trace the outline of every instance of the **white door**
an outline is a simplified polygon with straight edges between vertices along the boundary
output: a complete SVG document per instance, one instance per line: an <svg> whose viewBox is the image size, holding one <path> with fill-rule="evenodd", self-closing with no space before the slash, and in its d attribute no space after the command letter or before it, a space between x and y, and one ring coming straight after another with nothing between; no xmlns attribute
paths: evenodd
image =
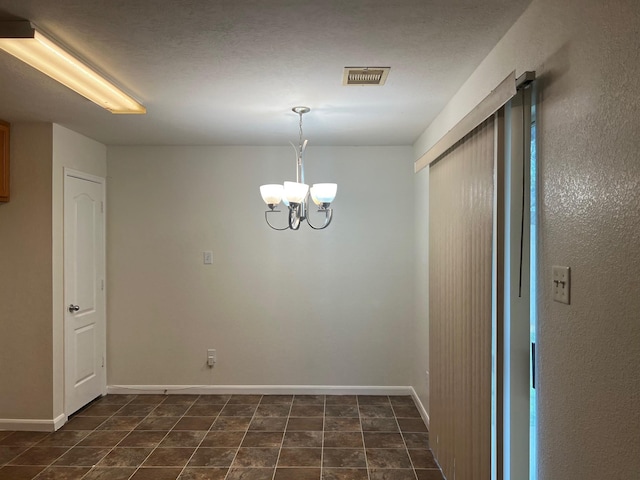
<svg viewBox="0 0 640 480"><path fill-rule="evenodd" d="M104 179L94 177L65 169L64 196L64 267L65 299L65 410L67 417L106 391L105 362L105 340L106 336L104 279L105 265L104 223Z"/></svg>

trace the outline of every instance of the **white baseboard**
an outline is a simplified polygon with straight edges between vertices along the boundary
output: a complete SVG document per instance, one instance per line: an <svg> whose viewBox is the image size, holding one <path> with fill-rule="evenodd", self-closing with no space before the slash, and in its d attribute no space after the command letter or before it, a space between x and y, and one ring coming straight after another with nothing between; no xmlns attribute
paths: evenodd
<svg viewBox="0 0 640 480"><path fill-rule="evenodd" d="M426 426L430 429L430 418L425 408L416 392L413 387L409 387L411 388L411 395Z"/></svg>
<svg viewBox="0 0 640 480"><path fill-rule="evenodd" d="M50 432L56 431L66 423L67 419L66 415L62 414L54 419L0 419L0 430L15 431L27 431Z"/></svg>
<svg viewBox="0 0 640 480"><path fill-rule="evenodd" d="M415 398L415 392L411 386L349 386L287 385L109 385L106 393L113 394L267 394L330 395L411 395Z"/></svg>

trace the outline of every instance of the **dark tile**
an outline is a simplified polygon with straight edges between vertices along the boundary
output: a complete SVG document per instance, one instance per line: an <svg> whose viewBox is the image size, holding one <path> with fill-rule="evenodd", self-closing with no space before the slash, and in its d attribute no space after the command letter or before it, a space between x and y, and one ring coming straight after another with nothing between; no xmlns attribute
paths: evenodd
<svg viewBox="0 0 640 480"><path fill-rule="evenodd" d="M200 446L203 447L225 447L223 448L239 447L245 434L245 431L212 431L207 433Z"/></svg>
<svg viewBox="0 0 640 480"><path fill-rule="evenodd" d="M4 465L4 464L9 462L16 457L24 452L29 447L25 446L0 446L0 466Z"/></svg>
<svg viewBox="0 0 640 480"><path fill-rule="evenodd" d="M358 418L345 418L329 417L325 417L324 431L362 431L360 419Z"/></svg>
<svg viewBox="0 0 640 480"><path fill-rule="evenodd" d="M109 394L95 401L96 404L108 404L125 405L137 397L135 394Z"/></svg>
<svg viewBox="0 0 640 480"><path fill-rule="evenodd" d="M178 478L181 480L224 480L229 468L212 468L192 467L188 467L183 470L182 474ZM226 477L228 479L230 477Z"/></svg>
<svg viewBox="0 0 640 480"><path fill-rule="evenodd" d="M283 447L322 447L323 431L289 431L285 433L283 444Z"/></svg>
<svg viewBox="0 0 640 480"><path fill-rule="evenodd" d="M260 431L283 432L287 423L287 417L255 417L251 422L249 426L249 431Z"/></svg>
<svg viewBox="0 0 640 480"><path fill-rule="evenodd" d="M119 447L155 447L162 441L166 434L166 432L152 431L135 431L130 433L120 442Z"/></svg>
<svg viewBox="0 0 640 480"><path fill-rule="evenodd" d="M176 404L183 405L192 405L200 396L196 394L191 395L187 394L175 394L173 395L167 395L162 403L165 405L169 404L178 405Z"/></svg>
<svg viewBox="0 0 640 480"><path fill-rule="evenodd" d="M290 418L286 427L287 431L314 431L323 430L323 417L297 417L295 418Z"/></svg>
<svg viewBox="0 0 640 480"><path fill-rule="evenodd" d="M393 469L412 468L411 462L405 448L391 449L366 449L368 465L370 469Z"/></svg>
<svg viewBox="0 0 640 480"><path fill-rule="evenodd" d="M185 414L185 412L189 409L189 405L173 404L163 404L165 403L159 405L152 410L149 415L151 416L170 417L179 417Z"/></svg>
<svg viewBox="0 0 640 480"><path fill-rule="evenodd" d="M362 468L366 468L367 466L364 449L328 448L323 448L323 467L332 468L341 467Z"/></svg>
<svg viewBox="0 0 640 480"><path fill-rule="evenodd" d="M133 467L95 467L81 480L128 480L137 469Z"/></svg>
<svg viewBox="0 0 640 480"><path fill-rule="evenodd" d="M356 448L363 449L363 440L361 432L324 432L324 448Z"/></svg>
<svg viewBox="0 0 640 480"><path fill-rule="evenodd" d="M90 469L90 467L48 467L37 476L37 480L80 480Z"/></svg>
<svg viewBox="0 0 640 480"><path fill-rule="evenodd" d="M207 404L195 404L189 408L185 415L190 416L217 416L223 408L223 405Z"/></svg>
<svg viewBox="0 0 640 480"><path fill-rule="evenodd" d="M242 447L279 447L282 445L283 437L283 432L268 432L248 431L242 442Z"/></svg>
<svg viewBox="0 0 640 480"><path fill-rule="evenodd" d="M215 417L209 416L207 417L182 417L173 428L173 430L209 430L215 419Z"/></svg>
<svg viewBox="0 0 640 480"><path fill-rule="evenodd" d="M395 418L362 418L361 421L363 431L393 432L398 432L398 425Z"/></svg>
<svg viewBox="0 0 640 480"><path fill-rule="evenodd" d="M15 432L13 431L0 431L0 440L1 440Z"/></svg>
<svg viewBox="0 0 640 480"><path fill-rule="evenodd" d="M367 469L337 468L324 468L323 473L322 480L369 480Z"/></svg>
<svg viewBox="0 0 640 480"><path fill-rule="evenodd" d="M143 466L168 466L183 467L187 464L196 447L186 448L172 447L168 448L157 447L144 462Z"/></svg>
<svg viewBox="0 0 640 480"><path fill-rule="evenodd" d="M324 395L295 395L293 403L294 406L299 405L324 405L325 397Z"/></svg>
<svg viewBox="0 0 640 480"><path fill-rule="evenodd" d="M16 465L47 466L53 463L58 458L66 452L70 448L66 447L44 446L45 447L35 446L30 448L20 455L13 459L10 463L12 465Z"/></svg>
<svg viewBox="0 0 640 480"><path fill-rule="evenodd" d="M191 467L229 467L234 459L237 449L235 448L215 448L201 447L196 450L188 464Z"/></svg>
<svg viewBox="0 0 640 480"><path fill-rule="evenodd" d="M415 472L418 480L445 480L440 469L416 469Z"/></svg>
<svg viewBox="0 0 640 480"><path fill-rule="evenodd" d="M233 467L256 467L271 468L275 467L278 459L279 448L253 448L241 447L238 451L235 459L233 463Z"/></svg>
<svg viewBox="0 0 640 480"><path fill-rule="evenodd" d="M135 428L135 430L144 430L169 431L179 421L180 417L155 417L149 416L140 422Z"/></svg>
<svg viewBox="0 0 640 480"><path fill-rule="evenodd" d="M415 475L413 469L370 469L370 480L415 480Z"/></svg>
<svg viewBox="0 0 640 480"><path fill-rule="evenodd" d="M135 467L141 464L151 452L153 448L124 448L116 447L109 452L99 463L99 467Z"/></svg>
<svg viewBox="0 0 640 480"><path fill-rule="evenodd" d="M326 405L325 416L330 417L343 417L355 418L359 417L359 412L357 406L349 405Z"/></svg>
<svg viewBox="0 0 640 480"><path fill-rule="evenodd" d="M293 395L263 395L262 399L260 403L261 405L268 404L285 404L290 405L293 400Z"/></svg>
<svg viewBox="0 0 640 480"><path fill-rule="evenodd" d="M251 421L251 417L218 417L214 422L211 430L226 430L246 431L248 428Z"/></svg>
<svg viewBox="0 0 640 480"><path fill-rule="evenodd" d="M234 467L229 470L226 480L272 480L274 472L274 468L238 468Z"/></svg>
<svg viewBox="0 0 640 480"><path fill-rule="evenodd" d="M429 448L429 433L403 433L403 438L404 436L405 443L408 448Z"/></svg>
<svg viewBox="0 0 640 480"><path fill-rule="evenodd" d="M195 403L197 405L207 404L225 405L231 397L231 395L217 395L202 395L197 399Z"/></svg>
<svg viewBox="0 0 640 480"><path fill-rule="evenodd" d="M39 473L46 468L43 466L5 466L0 469L0 480L31 480L36 477Z"/></svg>
<svg viewBox="0 0 640 480"><path fill-rule="evenodd" d="M433 468L438 468L438 466L431 450L422 448L424 449L408 449L409 455L413 464L414 468L428 469Z"/></svg>
<svg viewBox="0 0 640 480"><path fill-rule="evenodd" d="M53 465L60 466L92 466L98 463L110 450L110 448L94 447L74 447L69 450L56 461Z"/></svg>
<svg viewBox="0 0 640 480"><path fill-rule="evenodd" d="M290 404L267 404L261 403L256 410L255 415L259 417L287 417L291 409Z"/></svg>
<svg viewBox="0 0 640 480"><path fill-rule="evenodd" d="M388 405L360 405L359 409L360 415L364 418L390 418L394 417L394 413L392 408Z"/></svg>
<svg viewBox="0 0 640 480"><path fill-rule="evenodd" d="M364 432L364 440L366 448L404 448L405 446L403 436L399 433L366 432Z"/></svg>
<svg viewBox="0 0 640 480"><path fill-rule="evenodd" d="M281 448L280 455L278 461L278 467L320 467L322 458L322 448Z"/></svg>
<svg viewBox="0 0 640 480"><path fill-rule="evenodd" d="M412 397L407 395L408 396L389 396L390 403L395 407L398 406L411 406L415 407L415 405L414 401Z"/></svg>
<svg viewBox="0 0 640 480"><path fill-rule="evenodd" d="M138 394L135 398L131 400L130 404L139 404L156 405L162 403L166 399L166 395L154 394Z"/></svg>
<svg viewBox="0 0 640 480"><path fill-rule="evenodd" d="M152 467L140 467L131 478L131 480L176 480L180 474L183 468L174 468Z"/></svg>
<svg viewBox="0 0 640 480"><path fill-rule="evenodd" d="M106 430L100 430L96 431L93 431L78 444L79 446L108 447L112 447L118 444L128 433L124 431Z"/></svg>
<svg viewBox="0 0 640 480"><path fill-rule="evenodd" d="M390 405L389 396L363 395L358 395L358 402L360 406L367 405Z"/></svg>
<svg viewBox="0 0 640 480"><path fill-rule="evenodd" d="M0 440L0 446L29 446L33 445L37 443L46 437L49 434L45 432L14 432Z"/></svg>
<svg viewBox="0 0 640 480"><path fill-rule="evenodd" d="M106 404L96 404L78 413L77 416L111 416L121 408L122 408L122 405Z"/></svg>
<svg viewBox="0 0 640 480"><path fill-rule="evenodd" d="M61 431L59 430L48 435L36 445L41 446L66 446L70 447L75 445L90 434L91 430L65 431Z"/></svg>
<svg viewBox="0 0 640 480"><path fill-rule="evenodd" d="M422 419L404 418L398 418L397 421L401 431L404 433L407 432L428 432L428 430Z"/></svg>
<svg viewBox="0 0 640 480"><path fill-rule="evenodd" d="M274 476L274 480L320 480L321 469L317 468L277 468Z"/></svg>
<svg viewBox="0 0 640 480"><path fill-rule="evenodd" d="M144 418L143 416L124 416L120 417L114 416L107 420L96 429L101 430L122 430L129 431L134 429Z"/></svg>
<svg viewBox="0 0 640 480"><path fill-rule="evenodd" d="M257 408L257 404L249 405L245 405L227 404L218 415L223 416L233 416L240 417L253 416Z"/></svg>
<svg viewBox="0 0 640 480"><path fill-rule="evenodd" d="M396 417L407 418L421 418L420 414L418 410L415 406L394 406L393 409Z"/></svg>
<svg viewBox="0 0 640 480"><path fill-rule="evenodd" d="M257 405L261 402L262 395L232 395L230 399L228 400L227 405L236 405L240 404L245 405Z"/></svg>
<svg viewBox="0 0 640 480"><path fill-rule="evenodd" d="M295 417L320 417L324 415L324 405L315 405L297 404L295 402L291 409L290 416Z"/></svg>
<svg viewBox="0 0 640 480"><path fill-rule="evenodd" d="M143 417L148 415L157 405L155 404L131 404L124 406L113 415L116 416L135 416L133 417L141 416Z"/></svg>
<svg viewBox="0 0 640 480"><path fill-rule="evenodd" d="M170 431L158 446L160 447L197 447L205 436L205 431Z"/></svg>
<svg viewBox="0 0 640 480"><path fill-rule="evenodd" d="M109 418L105 416L97 416L95 417L74 417L65 424L62 428L62 430L92 430L96 428L106 420Z"/></svg>
<svg viewBox="0 0 640 480"><path fill-rule="evenodd" d="M356 395L327 395L325 398L327 406L332 405L344 405L357 406L357 399Z"/></svg>

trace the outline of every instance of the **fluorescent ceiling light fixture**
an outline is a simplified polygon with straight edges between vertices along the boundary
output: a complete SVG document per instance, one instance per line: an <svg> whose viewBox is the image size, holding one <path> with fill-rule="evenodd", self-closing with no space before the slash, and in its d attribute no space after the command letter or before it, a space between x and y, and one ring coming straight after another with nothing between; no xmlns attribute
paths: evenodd
<svg viewBox="0 0 640 480"><path fill-rule="evenodd" d="M114 114L142 114L147 113L145 107L68 52L40 31L28 21L2 21L0 25L0 49L5 51L90 100Z"/></svg>

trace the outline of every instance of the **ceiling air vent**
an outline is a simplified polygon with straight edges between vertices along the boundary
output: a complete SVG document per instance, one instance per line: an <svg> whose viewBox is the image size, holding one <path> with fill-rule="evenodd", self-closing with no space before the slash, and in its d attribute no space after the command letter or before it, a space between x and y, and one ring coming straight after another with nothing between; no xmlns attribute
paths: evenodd
<svg viewBox="0 0 640 480"><path fill-rule="evenodd" d="M384 85L391 67L345 67L343 78L343 85L350 86L377 86Z"/></svg>

